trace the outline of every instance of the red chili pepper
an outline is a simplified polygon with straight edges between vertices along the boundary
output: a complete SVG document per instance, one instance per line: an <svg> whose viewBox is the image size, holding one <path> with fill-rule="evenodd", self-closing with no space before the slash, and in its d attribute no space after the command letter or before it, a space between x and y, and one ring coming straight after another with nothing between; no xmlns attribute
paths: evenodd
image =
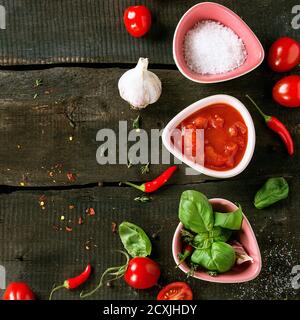
<svg viewBox="0 0 300 320"><path fill-rule="evenodd" d="M171 177L176 170L177 170L177 165L176 167L175 165L170 167L166 170L159 176L155 179L149 182L144 183L141 185L137 185L130 182L125 182L125 184L135 188L143 192L150 193L151 193L157 190L165 184Z"/></svg>
<svg viewBox="0 0 300 320"><path fill-rule="evenodd" d="M293 140L288 130L284 124L278 119L276 117L264 114L260 108L258 106L252 99L252 98L247 95L246 96L253 104L264 118L267 125L270 129L279 135L281 139L284 143L288 152L291 157L294 153L294 145Z"/></svg>
<svg viewBox="0 0 300 320"><path fill-rule="evenodd" d="M90 276L92 269L91 265L89 264L88 264L83 272L79 275L73 278L70 278L64 281L63 285L58 286L54 288L53 289L50 294L49 300L52 300L53 293L63 288L65 288L69 290L75 289L83 284L87 281Z"/></svg>
<svg viewBox="0 0 300 320"><path fill-rule="evenodd" d="M194 249L191 245L187 244L184 248L184 249L183 253L182 253L178 255L180 260L177 266L176 267L180 266L186 259L187 258L191 255L194 250Z"/></svg>

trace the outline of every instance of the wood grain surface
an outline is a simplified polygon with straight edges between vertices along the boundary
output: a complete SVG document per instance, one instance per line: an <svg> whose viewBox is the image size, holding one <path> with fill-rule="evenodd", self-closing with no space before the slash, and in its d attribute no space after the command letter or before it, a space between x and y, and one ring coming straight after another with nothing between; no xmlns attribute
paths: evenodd
<svg viewBox="0 0 300 320"><path fill-rule="evenodd" d="M122 257L115 250L123 248L118 235L112 232L112 222L119 223L125 220L138 224L152 237L153 257L162 267L162 275L159 285L164 285L175 280L186 280L185 275L175 267L171 252L171 244L174 231L178 223L178 204L181 193L188 189L198 190L205 193L209 197L221 197L240 202L255 231L263 258L263 267L261 275L255 280L244 284L213 284L190 278L187 282L191 283L196 299L299 299L299 292L291 287L291 271L293 266L299 263L300 256L299 251L300 240L298 235L299 217L298 210L300 203L297 194L299 186L299 178L288 179L292 192L290 198L268 209L261 211L255 209L252 203L254 192L265 180L256 178L242 183L238 181L214 182L181 186L171 186L160 191L153 196L152 202L144 204L133 201L140 192L124 187L100 187L62 191L22 191L0 195L0 240L1 264L6 266L8 273L8 281L17 280L24 280L30 283L41 299L46 299L53 284L61 282L66 278L81 271L89 260L95 267L94 277L83 289L90 289L97 283L102 272L108 267L122 264ZM153 299L159 291L159 287L144 291L131 290L121 279L110 288L103 287L90 299ZM80 290L74 292L62 291L56 294L56 299L79 299ZM85 210L92 206L96 213L93 217L86 215ZM85 224L78 225L78 219L82 215ZM44 211L40 205L41 196L45 203ZM72 227L72 232L66 231L65 227ZM62 216L66 217L64 221L60 221ZM75 207L70 210L70 205Z"/></svg>
<svg viewBox="0 0 300 320"><path fill-rule="evenodd" d="M119 97L117 86L118 79L125 70L115 69L67 68L52 68L38 71L0 71L0 131L1 135L0 156L1 160L0 177L0 184L14 186L42 186L81 185L102 182L116 182L130 180L139 181L157 176L166 166L152 164L150 174L143 177L140 173L140 164L127 170L127 165L99 165L96 160L96 152L103 142L96 142L97 131L104 128L113 129L119 135L119 121L127 121L128 131L132 129L132 123L139 113L130 109L128 104ZM257 144L254 157L250 165L244 173L237 178L241 179L261 175L268 176L282 174L288 176L299 175L299 153L292 158L288 156L280 139L266 127L262 118L244 96L250 94L264 110L275 115L287 124L294 137L296 150L300 143L300 110L287 110L274 104L268 91L277 78L262 68L246 76L220 85L200 86L185 79L176 70L154 70L163 81L163 93L159 102L141 112L142 126L149 135L149 150L150 148L150 129L161 129L181 110L197 100L216 93L225 93L235 96L246 104L254 119L257 135ZM183 167L179 174L174 178L173 183L186 183L207 180L203 175L187 176ZM43 85L37 88L33 86L36 79L43 79ZM66 175L70 172L77 176L75 181L69 181ZM37 98L32 99L37 92Z"/></svg>
<svg viewBox="0 0 300 320"><path fill-rule="evenodd" d="M172 51L172 44L173 34L180 17L193 5L200 1L194 0L160 0L138 1L148 5L154 15L154 25L147 37L140 39L135 39L129 36L124 28L122 19L124 8L135 3L128 0L43 0L36 1L27 0L4 0L0 2L6 9L7 30L0 30L0 65L9 65L42 64L65 63L135 63L139 56L148 56L154 64L173 64ZM261 40L266 47L277 37L286 34L297 37L297 31L291 28L292 8L297 2L293 0L266 0L262 1L232 0L222 0L217 2L229 7L245 20Z"/></svg>

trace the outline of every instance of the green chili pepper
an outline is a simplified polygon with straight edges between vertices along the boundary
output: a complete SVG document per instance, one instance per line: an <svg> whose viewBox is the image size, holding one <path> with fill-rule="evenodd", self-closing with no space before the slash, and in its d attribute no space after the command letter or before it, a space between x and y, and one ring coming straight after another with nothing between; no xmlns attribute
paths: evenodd
<svg viewBox="0 0 300 320"><path fill-rule="evenodd" d="M275 177L277 178L272 178L268 179L261 189L256 193L254 201L254 204L257 209L262 209L267 207L279 201L288 197L289 191L289 186L286 180L282 177Z"/></svg>

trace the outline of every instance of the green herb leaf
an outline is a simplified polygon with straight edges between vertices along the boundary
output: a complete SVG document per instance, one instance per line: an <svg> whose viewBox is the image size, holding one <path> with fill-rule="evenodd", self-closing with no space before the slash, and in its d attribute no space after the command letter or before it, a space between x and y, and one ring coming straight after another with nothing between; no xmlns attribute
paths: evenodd
<svg viewBox="0 0 300 320"><path fill-rule="evenodd" d="M140 129L141 121L141 117L139 114L135 120L134 118L133 125L133 129Z"/></svg>
<svg viewBox="0 0 300 320"><path fill-rule="evenodd" d="M127 168L131 168L133 165L133 164L130 159L129 161L128 159L127 164Z"/></svg>
<svg viewBox="0 0 300 320"><path fill-rule="evenodd" d="M242 209L240 205L239 206L239 207L236 211L227 213L223 213L217 212L214 213L215 217L215 221L214 226L217 227L221 227L226 229L235 230L240 230L242 224L243 216Z"/></svg>
<svg viewBox="0 0 300 320"><path fill-rule="evenodd" d="M38 87L42 85L43 83L42 79L36 79L35 82L35 87Z"/></svg>
<svg viewBox="0 0 300 320"><path fill-rule="evenodd" d="M208 271L207 274L212 277L216 277L218 274L218 272L214 271Z"/></svg>
<svg viewBox="0 0 300 320"><path fill-rule="evenodd" d="M191 257L191 261L195 264L197 264L203 267L209 271L213 271L217 272L222 273L229 271L233 266L235 264L236 258L235 252L233 248L229 244L222 242L214 242L210 248L204 249L198 249L194 251Z"/></svg>
<svg viewBox="0 0 300 320"><path fill-rule="evenodd" d="M197 233L206 232L212 230L214 225L214 219L213 210L211 205L205 195L197 191L191 190L187 190L182 193L179 208L179 218L185 227L185 228Z"/></svg>
<svg viewBox="0 0 300 320"><path fill-rule="evenodd" d="M135 201L145 203L145 202L149 202L153 199L152 198L146 195L138 197L137 197L133 200Z"/></svg>
<svg viewBox="0 0 300 320"><path fill-rule="evenodd" d="M149 163L145 164L145 165L141 167L141 173L144 174L151 172L150 171L149 167L150 163Z"/></svg>
<svg viewBox="0 0 300 320"><path fill-rule="evenodd" d="M184 229L182 229L181 232L181 236L183 240L186 243L190 243L188 244L192 243L195 237L195 235L188 231Z"/></svg>
<svg viewBox="0 0 300 320"><path fill-rule="evenodd" d="M119 234L122 242L125 248L129 254L133 257L145 257L151 254L152 249L152 245L150 240L144 231L138 226L129 222L124 222L119 225Z"/></svg>
<svg viewBox="0 0 300 320"><path fill-rule="evenodd" d="M193 246L198 249L206 249L211 247L214 242L227 242L231 236L232 232L231 230L223 229L219 227L214 227L212 231L200 233L196 235L193 241Z"/></svg>
<svg viewBox="0 0 300 320"><path fill-rule="evenodd" d="M254 204L257 209L262 209L268 207L273 204L279 201L288 197L289 191L289 186L286 180L282 177L275 177L277 178L272 178L268 179L261 189L256 193L254 201Z"/></svg>

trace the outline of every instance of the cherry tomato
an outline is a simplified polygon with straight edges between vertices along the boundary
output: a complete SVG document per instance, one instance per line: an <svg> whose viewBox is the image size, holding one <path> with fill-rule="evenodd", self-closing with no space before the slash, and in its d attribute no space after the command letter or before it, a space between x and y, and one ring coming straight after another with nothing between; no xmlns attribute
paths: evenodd
<svg viewBox="0 0 300 320"><path fill-rule="evenodd" d="M292 75L293 76L288 76L283 78L275 84L275 85L273 89L273 97L275 101L281 105L288 107L300 107L300 76Z"/></svg>
<svg viewBox="0 0 300 320"><path fill-rule="evenodd" d="M276 72L284 72L288 71L292 69L298 65L300 61L300 44L295 40L291 38L287 37L283 37L275 41L271 47L269 53L268 58L268 62L271 69Z"/></svg>
<svg viewBox="0 0 300 320"><path fill-rule="evenodd" d="M142 5L138 5L140 6L131 6L126 9L124 13L124 23L127 30L129 34L130 34L134 37L141 37L143 36L150 30L152 22L152 19L150 10L146 7Z"/></svg>
<svg viewBox="0 0 300 320"><path fill-rule="evenodd" d="M3 297L3 300L36 300L35 295L27 284L22 282L13 282L7 287Z"/></svg>
<svg viewBox="0 0 300 320"><path fill-rule="evenodd" d="M127 271L125 273L124 278L128 285L134 288L139 289L147 289L152 287L157 284L157 282L160 276L160 269L158 264L149 258L145 257L136 257L131 259L128 265Z"/></svg>
<svg viewBox="0 0 300 320"><path fill-rule="evenodd" d="M173 282L162 289L159 293L157 297L157 300L193 300L193 294L191 289L189 285L184 282Z"/></svg>

